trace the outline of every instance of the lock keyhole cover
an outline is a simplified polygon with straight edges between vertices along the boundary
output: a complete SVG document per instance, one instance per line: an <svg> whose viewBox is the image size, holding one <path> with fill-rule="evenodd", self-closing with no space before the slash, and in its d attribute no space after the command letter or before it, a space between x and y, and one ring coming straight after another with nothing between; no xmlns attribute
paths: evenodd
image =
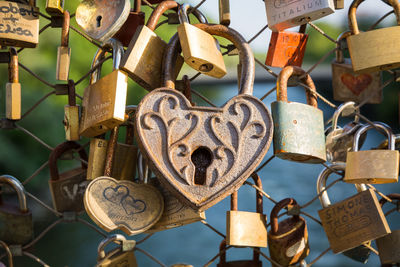
<svg viewBox="0 0 400 267"><path fill-rule="evenodd" d="M101 27L101 25L102 15L101 17L100 15L96 17L97 27Z"/></svg>
<svg viewBox="0 0 400 267"><path fill-rule="evenodd" d="M207 169L211 164L213 160L212 154L207 147L199 147L193 152L191 156L191 160L195 167L195 171L194 184L197 185L205 185L206 181L206 174Z"/></svg>

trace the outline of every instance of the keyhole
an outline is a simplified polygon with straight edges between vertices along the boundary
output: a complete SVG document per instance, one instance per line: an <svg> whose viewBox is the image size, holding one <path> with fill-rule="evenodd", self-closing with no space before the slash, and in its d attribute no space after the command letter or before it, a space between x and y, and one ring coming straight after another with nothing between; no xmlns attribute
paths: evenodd
<svg viewBox="0 0 400 267"><path fill-rule="evenodd" d="M101 27L101 24L102 16L99 15L99 17L98 15L96 19L97 23L97 27Z"/></svg>
<svg viewBox="0 0 400 267"><path fill-rule="evenodd" d="M206 174L207 168L211 165L212 161L213 161L211 152L205 147L199 147L192 153L191 158L192 163L195 165L195 172L194 183L197 185L204 185L206 181Z"/></svg>

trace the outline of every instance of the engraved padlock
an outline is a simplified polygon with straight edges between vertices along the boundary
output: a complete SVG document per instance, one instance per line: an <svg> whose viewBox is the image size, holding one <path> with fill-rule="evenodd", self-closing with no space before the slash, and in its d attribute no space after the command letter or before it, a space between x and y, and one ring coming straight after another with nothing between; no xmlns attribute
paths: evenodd
<svg viewBox="0 0 400 267"><path fill-rule="evenodd" d="M230 5L229 1L231 0L219 0L219 20L220 24L227 26L229 26L230 22Z"/></svg>
<svg viewBox="0 0 400 267"><path fill-rule="evenodd" d="M23 186L19 180L9 175L0 175L0 184L6 184L12 187L15 191L18 197L19 205L15 205L10 203L5 202L0 194L0 223L3 227L0 227L0 239L8 244L22 245L27 243L31 241L33 237L33 228L32 213L28 208L26 199L25 190Z"/></svg>
<svg viewBox="0 0 400 267"><path fill-rule="evenodd" d="M323 208L318 213L332 250L336 254L356 248L366 243L390 233L390 229L385 218L376 196L372 189L368 189L362 184L356 186L361 192L337 203L331 204L326 191L325 192L327 178L335 171L343 171L346 167L344 163L336 163L323 169L318 178L317 183L317 193L323 192L319 198ZM362 262L362 253L359 257Z"/></svg>
<svg viewBox="0 0 400 267"><path fill-rule="evenodd" d="M80 135L87 137L93 137L102 134L116 126L122 124L125 120L125 110L127 91L127 82L128 78L126 74L120 70L118 68L123 51L123 47L119 41L112 39L105 44L103 49L99 49L95 55L92 67L96 65L104 56L104 51L107 47L111 47L113 51L113 71L109 74L99 79L100 74L100 70L98 69L92 73L89 86L85 88L82 104L82 116L80 124Z"/></svg>
<svg viewBox="0 0 400 267"><path fill-rule="evenodd" d="M308 34L305 34L306 24L301 25L298 33L294 32L282 31L276 32L272 32L266 59L265 64L269 66L281 68L287 66L296 66L301 67L303 60L307 42L308 38Z"/></svg>
<svg viewBox="0 0 400 267"><path fill-rule="evenodd" d="M376 243L378 250L381 264L400 264L400 230L395 230L389 234L380 238L376 239ZM393 200L396 200L396 204L399 208L400 198L400 194L394 193L386 196ZM382 207L387 201L385 198L381 198L380 203Z"/></svg>
<svg viewBox="0 0 400 267"><path fill-rule="evenodd" d="M178 12L180 24L178 27L179 38L185 63L194 69L206 75L217 78L221 78L227 74L226 69L222 54L219 48L219 45L214 37L210 34L189 23L187 12L190 8L189 4L184 4L180 7Z"/></svg>
<svg viewBox="0 0 400 267"><path fill-rule="evenodd" d="M64 12L64 0L46 0L46 9L45 7L46 12L52 16L62 16Z"/></svg>
<svg viewBox="0 0 400 267"><path fill-rule="evenodd" d="M277 101L271 103L271 107L274 124L274 155L286 160L296 161L306 163L321 163L326 161L326 153L323 114L322 110L317 108L317 97L313 92L317 91L310 76L305 71L298 67L290 66L286 66L280 73L277 82ZM288 81L291 76L305 76L300 80L309 87L311 91L306 90L307 104L292 102L288 102L287 95L287 85Z"/></svg>
<svg viewBox="0 0 400 267"><path fill-rule="evenodd" d="M70 15L69 13L66 9L63 14L63 21L61 35L61 46L58 47L57 54L56 78L56 80L67 81L69 76L70 63L71 53L71 49L69 46L69 35Z"/></svg>
<svg viewBox="0 0 400 267"><path fill-rule="evenodd" d="M342 104L336 109L332 117L332 125L328 127L325 131L326 139L326 144L327 160L331 162L346 162L347 152L351 150L353 146L354 136L358 129L364 125L359 122L359 108L357 107L355 102L350 101ZM338 126L338 120L340 116L351 116L354 115L354 120L348 123L342 127ZM366 135L364 133L360 138L360 144L363 145Z"/></svg>
<svg viewBox="0 0 400 267"><path fill-rule="evenodd" d="M237 202L238 194L236 190L231 196L231 210L226 213L226 244L231 246L256 247L267 247L267 228L266 224L267 220L266 216L263 212L263 197L261 192L257 191L256 194L256 212L238 211L238 204ZM256 186L262 189L262 183L260 177L256 174L252 174L252 177Z"/></svg>
<svg viewBox="0 0 400 267"><path fill-rule="evenodd" d="M268 1L266 0L265 3L266 10L268 23L269 28L274 31L281 31L285 29L290 28L307 23L307 20L312 21L334 13L334 0L320 0L316 1L312 0L272 0Z"/></svg>
<svg viewBox="0 0 400 267"><path fill-rule="evenodd" d="M68 105L64 105L64 128L66 136L66 140L71 141L76 141L80 139L79 132L79 116L80 106L76 104L76 97L75 84L73 80L69 80L68 83Z"/></svg>
<svg viewBox="0 0 400 267"><path fill-rule="evenodd" d="M87 185L86 174L87 164L81 161L81 167L75 168L60 174L57 166L57 162L63 154L72 150L78 150L79 155L81 160L88 161L87 155L83 147L78 143L71 141L67 141L56 146L50 154L49 159L49 164L50 174L49 185L54 207L58 212L74 211L79 212L84 210L83 203L83 196Z"/></svg>
<svg viewBox="0 0 400 267"><path fill-rule="evenodd" d="M352 63L350 58L345 58L343 53L347 46L346 38L351 35L351 31L346 31L339 36L337 40L336 58L331 62L332 70L332 76L333 98L337 101L353 101L359 103L367 99L368 99L366 103L377 104L382 103L383 93L383 89L381 88L382 82L381 71L361 74L356 74L353 70Z"/></svg>
<svg viewBox="0 0 400 267"><path fill-rule="evenodd" d="M308 255L310 250L309 248L307 224L304 218L297 214L278 223L278 215L279 211L290 206L294 207L298 206L297 202L291 198L286 198L277 203L271 211L270 217L271 223L271 229L268 233L268 240L270 256L275 262L283 266L289 266L300 262ZM277 265L272 264L273 266Z"/></svg>
<svg viewBox="0 0 400 267"><path fill-rule="evenodd" d="M14 1L0 1L0 18L0 46L11 46L29 48L35 48L39 41L39 8L35 7L34 1L29 1L29 4L24 4L28 1L21 3Z"/></svg>
<svg viewBox="0 0 400 267"><path fill-rule="evenodd" d="M83 0L78 6L76 10L76 14L75 18L77 23L88 36L102 43L107 42L122 26L128 18L130 9L130 1L128 0L102 1L104 0Z"/></svg>
<svg viewBox="0 0 400 267"><path fill-rule="evenodd" d="M399 151L395 149L395 138L390 127L382 122L373 122L373 125L368 124L358 129L354 137L353 145L353 149L347 153L346 168L346 172L343 181L350 183L371 183L375 184L390 183L398 182L399 168ZM378 149L362 151L359 151L359 140L361 135L365 132L374 128L388 136L388 149Z"/></svg>
<svg viewBox="0 0 400 267"><path fill-rule="evenodd" d="M6 118L12 120L17 120L21 119L21 84L19 83L19 79L18 58L17 51L13 46L10 50L10 61L8 65L8 81L6 84Z"/></svg>
<svg viewBox="0 0 400 267"><path fill-rule="evenodd" d="M258 251L254 249L253 252L253 259L251 260L242 260L230 261L226 261L226 251L227 247L225 239L220 243L220 249L219 247L220 253L220 260L218 264L217 263L217 267L262 267L262 263L259 258L260 254L259 251Z"/></svg>
<svg viewBox="0 0 400 267"><path fill-rule="evenodd" d="M101 242L98 247L98 257L96 267L117 267L121 266L138 267L137 263L136 258L134 254L134 249L136 244L135 240L128 240L122 235L118 234L114 234L109 236L103 240ZM105 251L106 246L112 243L112 242L121 244L118 247L112 250L107 253Z"/></svg>
<svg viewBox="0 0 400 267"><path fill-rule="evenodd" d="M87 176L87 180L92 180L104 174L104 170L106 158L107 151L108 141L100 136L93 138L90 139L89 151L88 164Z"/></svg>
<svg viewBox="0 0 400 267"><path fill-rule="evenodd" d="M240 84L239 95L232 98L221 108L213 108L197 106L193 107L183 94L175 90L174 74L174 64L179 48L179 42L177 34L172 37L165 53L164 66L164 88L160 88L149 93L143 98L137 108L135 124L139 148L148 161L150 166L163 185L186 204L200 211L205 210L232 193L237 190L256 168L268 150L272 136L272 119L266 106L257 98L252 96L254 77L254 59L250 48L241 35L232 29L222 25L197 24L196 26L211 34L225 37L237 47L243 65Z"/></svg>
<svg viewBox="0 0 400 267"><path fill-rule="evenodd" d="M365 0L354 0L349 8L348 17L349 28L353 34L347 37L347 43L352 63L353 69L355 73L369 73L377 71L387 70L397 68L400 66L400 56L397 52L397 47L393 44L397 44L399 40L398 36L400 35L400 3L396 0L389 0L387 1L392 7L396 16L397 24L396 26L376 29L360 33L356 18L356 8Z"/></svg>

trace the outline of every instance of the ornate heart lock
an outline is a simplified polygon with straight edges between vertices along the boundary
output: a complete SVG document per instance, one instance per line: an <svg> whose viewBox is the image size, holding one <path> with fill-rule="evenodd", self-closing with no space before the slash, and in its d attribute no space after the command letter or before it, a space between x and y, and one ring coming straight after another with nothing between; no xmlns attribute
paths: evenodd
<svg viewBox="0 0 400 267"><path fill-rule="evenodd" d="M164 62L164 87L148 93L139 104L136 113L136 128L139 146L142 152L149 162L150 166L161 182L168 189L185 203L200 211L207 209L238 189L259 164L267 152L271 142L273 127L272 120L269 110L259 99L252 96L254 77L254 59L251 49L242 36L231 28L221 25L196 24L197 27L213 35L221 36L232 42L238 49L242 66L239 94L231 99L221 108L192 106L185 96L176 90L173 77L175 60L179 50L179 40L177 35L172 37L165 53Z"/></svg>

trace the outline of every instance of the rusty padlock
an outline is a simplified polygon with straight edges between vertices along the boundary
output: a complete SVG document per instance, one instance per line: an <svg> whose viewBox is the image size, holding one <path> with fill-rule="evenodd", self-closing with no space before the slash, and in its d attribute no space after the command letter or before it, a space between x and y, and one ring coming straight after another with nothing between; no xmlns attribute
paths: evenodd
<svg viewBox="0 0 400 267"><path fill-rule="evenodd" d="M390 127L382 122L373 122L373 125L368 124L358 129L355 135L353 143L353 151L349 151L347 154L346 172L343 181L349 183L372 183L376 184L389 183L393 183L398 181L399 169L399 151L395 149L395 138ZM359 140L361 135L365 132L374 128L388 136L388 149L378 149L362 151L359 151Z"/></svg>
<svg viewBox="0 0 400 267"><path fill-rule="evenodd" d="M256 212L238 211L238 200L237 202L238 194L236 190L231 196L231 210L226 213L226 244L231 246L256 247L267 247L267 225L266 227L267 220L266 215L263 214L263 197L261 192L256 191ZM260 177L256 174L252 174L252 177L256 186L262 189L262 183Z"/></svg>
<svg viewBox="0 0 400 267"><path fill-rule="evenodd" d="M71 53L71 49L69 46L69 35L70 15L69 13L66 9L63 14L63 21L61 35L61 46L58 47L57 54L56 78L56 80L58 80L67 81L69 76L70 63Z"/></svg>
<svg viewBox="0 0 400 267"><path fill-rule="evenodd" d="M298 33L294 32L281 31L277 32L272 32L269 46L266 59L265 64L269 66L281 68L287 66L296 66L301 67L303 60L307 42L308 38L308 34L305 34L306 24L301 25Z"/></svg>
<svg viewBox="0 0 400 267"><path fill-rule="evenodd" d="M335 254L350 250L358 247L365 243L388 234L390 230L374 191L368 189L362 184L355 185L359 193L334 204L331 204L326 191L325 192L327 178L335 171L343 171L346 167L344 163L336 163L323 169L318 178L317 183L317 193L323 192L319 198L323 207L318 213L332 250ZM363 257L368 257L368 255L363 254L358 255L361 262Z"/></svg>
<svg viewBox="0 0 400 267"><path fill-rule="evenodd" d="M80 139L79 132L79 116L80 106L76 104L76 97L75 84L73 80L69 80L68 83L68 105L64 105L64 119L63 123L66 136L66 140L71 141L76 141Z"/></svg>
<svg viewBox="0 0 400 267"><path fill-rule="evenodd" d="M19 79L18 58L17 51L13 46L10 50L10 61L8 65L8 81L6 84L6 118L12 120L17 120L21 119L21 84L19 83Z"/></svg>
<svg viewBox="0 0 400 267"><path fill-rule="evenodd" d="M140 150L149 161L150 166L163 185L186 204L200 211L204 210L236 191L259 164L269 148L272 132L272 121L269 111L259 99L252 96L252 92L254 77L254 59L250 48L241 35L232 29L222 25L197 24L196 26L212 34L225 37L237 47L243 65L239 93L220 108L210 108L197 106L193 107L183 94L175 90L174 74L174 64L179 48L178 35L172 37L165 53L164 66L164 88L160 88L149 93L143 98L137 108L135 125ZM242 109L247 110L245 119L241 114ZM166 133L169 137L164 139Z"/></svg>
<svg viewBox="0 0 400 267"><path fill-rule="evenodd" d="M270 217L271 223L271 229L268 233L268 240L270 256L273 260L283 266L287 266L298 263L304 259L309 253L308 231L306 222L304 218L297 214L278 223L278 214L281 209L292 206L298 206L297 202L291 198L286 198L277 203L271 211Z"/></svg>
<svg viewBox="0 0 400 267"><path fill-rule="evenodd" d="M79 155L81 160L88 161L87 155L83 147L77 143L72 141L68 141L58 145L58 146L54 148L49 157L49 164L50 174L49 185L54 207L58 212L74 211L79 212L84 210L83 203L83 197L87 184L86 176L87 164L81 161L81 166L60 174L57 166L57 162L64 153L73 150L78 150Z"/></svg>
<svg viewBox="0 0 400 267"><path fill-rule="evenodd" d="M376 239L376 243L378 250L381 264L400 264L400 230L395 230L389 234L380 238ZM400 194L394 193L386 196L392 199L397 201L396 206L399 207L400 199ZM387 201L385 198L381 198L380 203L382 207Z"/></svg>
<svg viewBox="0 0 400 267"><path fill-rule="evenodd" d="M32 240L33 236L33 228L32 213L28 208L26 199L25 190L23 186L18 179L12 176L8 175L0 175L0 184L6 184L12 187L15 191L18 197L19 205L14 205L10 203L6 203L0 194L0 223L3 227L0 227L0 239L8 244L17 245L22 245L27 243Z"/></svg>
<svg viewBox="0 0 400 267"><path fill-rule="evenodd" d="M286 66L280 73L277 82L277 100L271 104L272 115L274 123L274 155L282 159L307 163L321 163L326 161L326 153L323 114L322 110L317 108L317 97L313 92L317 91L310 76L305 71L298 67L290 66ZM307 104L293 102L289 102L287 98L287 85L288 81L291 76L305 76L300 80L309 87L311 91L306 90Z"/></svg>
<svg viewBox="0 0 400 267"><path fill-rule="evenodd" d="M254 249L253 252L253 259L251 260L243 260L231 261L227 262L226 259L226 247L227 247L225 239L220 243L220 249L219 247L220 253L220 260L218 264L217 263L217 267L262 267L262 263L259 259L260 255L258 251Z"/></svg>
<svg viewBox="0 0 400 267"><path fill-rule="evenodd" d="M134 254L134 249L136 244L135 240L128 240L122 235L118 234L114 234L109 236L103 240L101 242L98 247L98 257L96 267L117 267L121 266L132 267L138 267L137 263L136 258ZM105 251L105 247L113 242L117 242L120 243L120 246L112 250L107 253Z"/></svg>

